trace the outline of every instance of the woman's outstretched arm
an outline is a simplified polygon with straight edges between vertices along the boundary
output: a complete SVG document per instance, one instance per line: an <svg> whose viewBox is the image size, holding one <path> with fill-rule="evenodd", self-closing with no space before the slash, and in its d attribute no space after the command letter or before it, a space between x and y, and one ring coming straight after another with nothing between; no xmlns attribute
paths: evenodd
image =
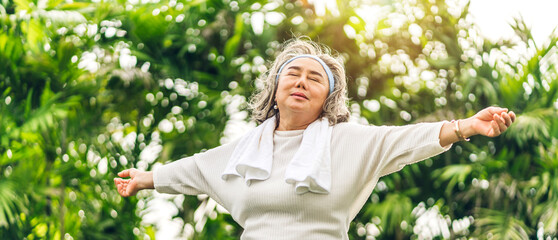
<svg viewBox="0 0 558 240"><path fill-rule="evenodd" d="M118 191L121 196L126 197L132 196L136 194L139 190L148 189L154 189L153 172L151 171L148 172L139 170L134 168L130 168L132 169L127 169L122 171L117 174L122 178L113 178ZM130 179L121 179L126 177L130 177Z"/></svg>
<svg viewBox="0 0 558 240"><path fill-rule="evenodd" d="M493 107L489 107L480 111L470 118L460 120L456 120L461 134L465 138L476 135L482 135L490 137L494 137L498 136L502 133L515 121L516 117L515 113L505 108ZM450 123L444 123L440 132L440 145L444 147L460 140L456 132L456 126L454 121Z"/></svg>

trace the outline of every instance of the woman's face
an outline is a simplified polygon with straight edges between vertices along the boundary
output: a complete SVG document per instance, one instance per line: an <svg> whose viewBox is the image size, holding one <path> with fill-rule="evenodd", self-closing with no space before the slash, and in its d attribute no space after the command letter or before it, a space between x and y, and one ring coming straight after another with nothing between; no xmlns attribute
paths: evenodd
<svg viewBox="0 0 558 240"><path fill-rule="evenodd" d="M280 74L278 84L276 95L276 99L279 110L282 114L286 111L291 113L300 114L301 117L308 117L314 120L318 118L321 112L329 91L329 82L325 71L321 64L314 59L302 57L294 60L285 66Z"/></svg>

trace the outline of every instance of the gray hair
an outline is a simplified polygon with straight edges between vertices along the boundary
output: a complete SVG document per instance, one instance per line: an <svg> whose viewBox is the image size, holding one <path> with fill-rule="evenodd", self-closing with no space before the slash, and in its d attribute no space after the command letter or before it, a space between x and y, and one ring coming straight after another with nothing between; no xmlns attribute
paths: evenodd
<svg viewBox="0 0 558 240"><path fill-rule="evenodd" d="M261 123L275 115L279 116L279 109L273 109L275 102L275 93L277 89L277 83L276 79L280 66L285 62L291 58L299 55L306 54L315 55L325 62L333 74L335 81L334 91L327 97L323 106L321 115L319 117L326 117L329 121L330 125L348 121L350 114L347 105L348 100L347 93L347 83L342 59L337 56L333 57L331 51L328 47L314 42L308 39L303 39L299 37L290 40L284 43L281 51L269 69L257 79L263 83L264 87L253 94L249 102L249 107L252 112L252 118L259 123Z"/></svg>

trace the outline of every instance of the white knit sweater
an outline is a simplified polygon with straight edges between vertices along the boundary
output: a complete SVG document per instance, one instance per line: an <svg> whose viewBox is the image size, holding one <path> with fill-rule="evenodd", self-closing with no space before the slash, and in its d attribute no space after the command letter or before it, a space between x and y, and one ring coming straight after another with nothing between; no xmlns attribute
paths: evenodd
<svg viewBox="0 0 558 240"><path fill-rule="evenodd" d="M238 141L223 145L214 149L161 166L154 171L154 184L157 191L164 193L195 195L205 193L222 205L244 229L242 239L348 239L348 231L350 223L365 203L380 177L399 170L405 166L444 152L452 146L442 148L439 143L439 136L443 122L425 123L403 126L370 126L347 123L336 124L333 129L331 147L332 188L329 194L308 193L300 195L295 193L294 186L285 182L284 177L285 169L301 143L303 130L287 131L275 131L274 136L273 164L270 178L263 181L255 181L248 187L242 178L232 178L226 181L220 177Z"/></svg>

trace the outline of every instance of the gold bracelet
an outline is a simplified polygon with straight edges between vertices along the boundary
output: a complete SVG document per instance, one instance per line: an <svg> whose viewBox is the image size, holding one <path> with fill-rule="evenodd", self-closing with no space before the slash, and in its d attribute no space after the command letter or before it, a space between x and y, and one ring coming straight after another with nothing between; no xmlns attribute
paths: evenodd
<svg viewBox="0 0 558 240"><path fill-rule="evenodd" d="M464 138L464 137L460 130L459 125L459 120L452 120L451 123L454 123L455 126L454 131L456 135L460 141L470 141L470 139L468 138Z"/></svg>

